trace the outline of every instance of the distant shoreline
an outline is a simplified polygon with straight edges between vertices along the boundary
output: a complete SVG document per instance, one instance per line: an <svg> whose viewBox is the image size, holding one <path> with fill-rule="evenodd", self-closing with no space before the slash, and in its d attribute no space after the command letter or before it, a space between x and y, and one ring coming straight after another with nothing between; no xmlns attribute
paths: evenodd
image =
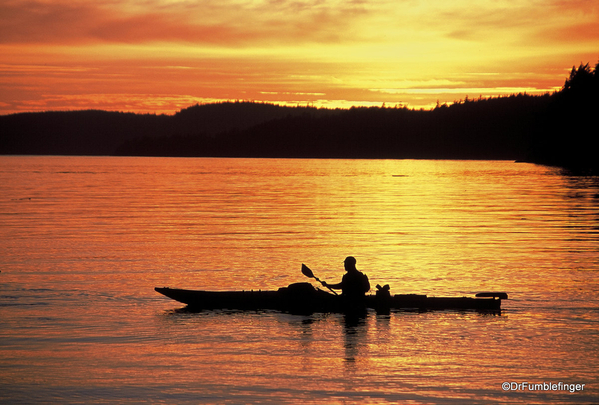
<svg viewBox="0 0 599 405"><path fill-rule="evenodd" d="M582 173L599 173L595 152L599 143L599 135L587 129L596 126L596 112L599 108L599 75L586 64L573 70L562 91L538 96L522 94L487 99L465 100L449 105L439 105L431 110L411 110L407 108L363 107L345 110L308 107L287 107L264 103L232 102L191 106L172 116L113 112L96 110L13 114L0 117L0 155L128 156L184 157L378 159L507 160L563 167Z"/></svg>

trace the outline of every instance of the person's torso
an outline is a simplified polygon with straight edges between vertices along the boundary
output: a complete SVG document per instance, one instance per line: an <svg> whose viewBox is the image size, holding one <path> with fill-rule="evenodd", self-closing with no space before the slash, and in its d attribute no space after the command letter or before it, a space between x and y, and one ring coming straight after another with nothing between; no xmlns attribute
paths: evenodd
<svg viewBox="0 0 599 405"><path fill-rule="evenodd" d="M366 275L359 271L350 271L345 274L342 279L343 285L342 294L346 296L352 296L363 297L369 288L369 284L368 279Z"/></svg>

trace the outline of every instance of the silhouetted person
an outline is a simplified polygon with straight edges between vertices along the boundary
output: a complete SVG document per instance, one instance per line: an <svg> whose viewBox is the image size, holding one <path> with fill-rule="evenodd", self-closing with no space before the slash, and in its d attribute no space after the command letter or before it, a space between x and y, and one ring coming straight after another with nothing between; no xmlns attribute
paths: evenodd
<svg viewBox="0 0 599 405"><path fill-rule="evenodd" d="M344 264L346 274L342 277L342 281L337 284L330 284L323 282L323 286L333 289L342 289L342 296L351 301L359 301L364 299L365 295L370 289L370 284L367 276L356 269L356 259L350 256L345 259Z"/></svg>

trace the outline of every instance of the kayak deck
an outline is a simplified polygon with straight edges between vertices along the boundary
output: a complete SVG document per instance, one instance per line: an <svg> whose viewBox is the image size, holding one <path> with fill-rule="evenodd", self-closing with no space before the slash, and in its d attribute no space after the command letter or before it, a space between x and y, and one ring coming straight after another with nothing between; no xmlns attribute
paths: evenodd
<svg viewBox="0 0 599 405"><path fill-rule="evenodd" d="M278 290L266 291L227 291L223 292L179 289L166 287L156 287L155 291L169 298L188 305L191 310L212 310L221 309L244 310L275 310L296 313L335 312L345 312L349 309L373 309L384 312L392 310L455 310L500 311L502 299L507 299L507 293L479 293L475 298L467 297L429 297L425 295L413 294L400 294L394 295L386 294L367 295L364 300L357 305L353 303L348 303L343 296L336 296L315 288L309 283L296 283Z"/></svg>

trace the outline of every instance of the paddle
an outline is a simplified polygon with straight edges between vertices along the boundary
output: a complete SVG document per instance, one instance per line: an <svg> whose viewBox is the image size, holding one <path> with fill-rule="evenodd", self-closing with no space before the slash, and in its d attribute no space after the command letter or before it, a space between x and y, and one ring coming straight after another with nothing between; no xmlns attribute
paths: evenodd
<svg viewBox="0 0 599 405"><path fill-rule="evenodd" d="M322 281L314 275L311 269L309 268L304 264L302 264L302 268L301 270L303 275L307 276L305 277L313 278L324 286L325 286L324 282ZM326 286L328 289L336 295L338 295L338 293L332 289L330 287Z"/></svg>

